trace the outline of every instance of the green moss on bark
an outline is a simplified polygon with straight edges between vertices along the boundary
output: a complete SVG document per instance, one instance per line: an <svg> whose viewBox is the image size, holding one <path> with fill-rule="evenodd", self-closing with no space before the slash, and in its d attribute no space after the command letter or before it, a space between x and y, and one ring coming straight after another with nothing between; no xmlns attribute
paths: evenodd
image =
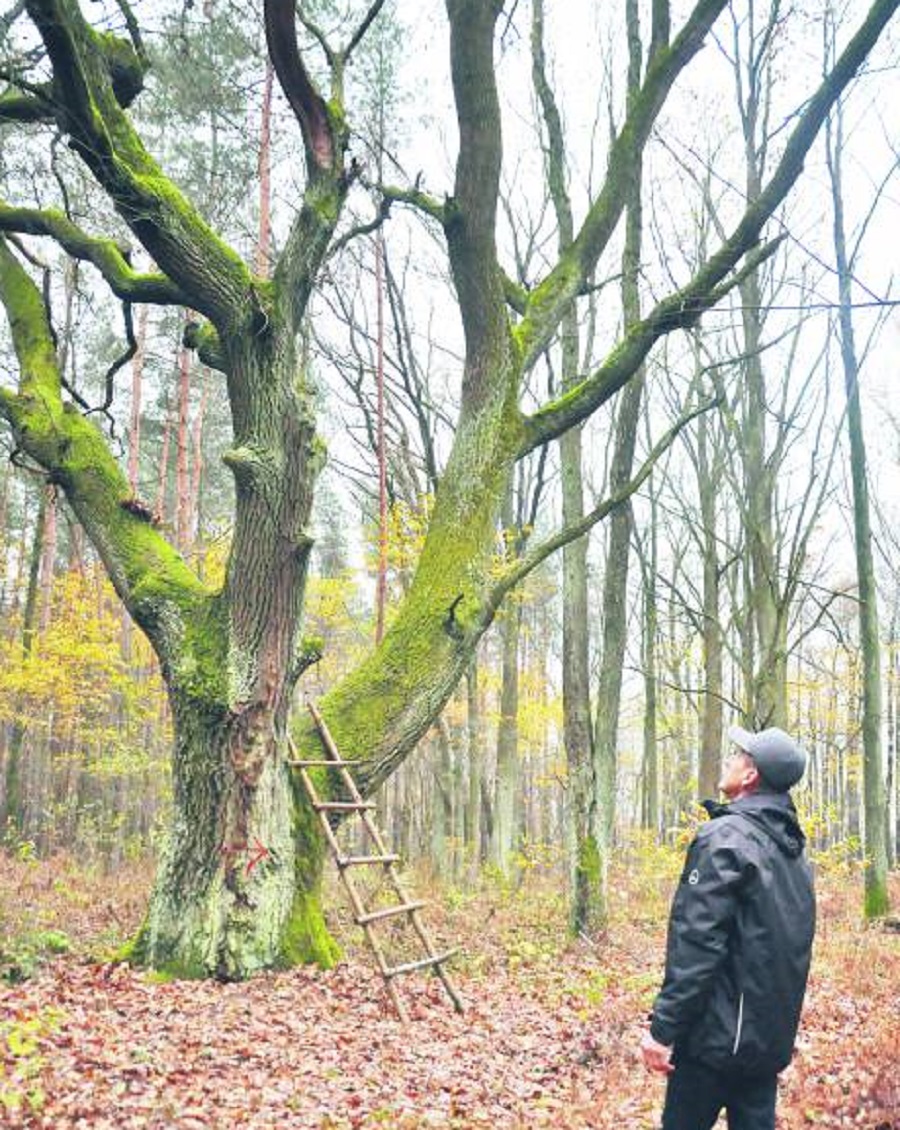
<svg viewBox="0 0 900 1130"><path fill-rule="evenodd" d="M584 933L591 933L603 928L605 924L602 858L596 838L592 835L586 835L577 844L574 870L573 895L571 906L570 927L572 935L576 937Z"/></svg>
<svg viewBox="0 0 900 1130"><path fill-rule="evenodd" d="M341 957L341 950L328 931L323 915L319 890L297 890L290 916L282 935L281 964L286 967L302 964L316 964L325 969L333 967Z"/></svg>
<svg viewBox="0 0 900 1130"><path fill-rule="evenodd" d="M318 820L298 785L295 789L295 851L296 887L289 917L283 928L281 946L281 964L286 967L301 964L317 964L324 968L330 968L340 959L341 950L328 931L324 918L321 899L322 877L326 846L324 837L318 826ZM321 783L317 787L324 795L325 785Z"/></svg>

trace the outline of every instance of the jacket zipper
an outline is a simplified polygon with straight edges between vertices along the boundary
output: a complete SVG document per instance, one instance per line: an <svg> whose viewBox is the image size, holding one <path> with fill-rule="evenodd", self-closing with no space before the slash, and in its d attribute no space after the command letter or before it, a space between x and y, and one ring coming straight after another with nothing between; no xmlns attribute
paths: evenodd
<svg viewBox="0 0 900 1130"><path fill-rule="evenodd" d="M732 1055L736 1055L738 1050L742 1032L744 1005L744 993L740 993L736 1032L732 1051Z"/></svg>

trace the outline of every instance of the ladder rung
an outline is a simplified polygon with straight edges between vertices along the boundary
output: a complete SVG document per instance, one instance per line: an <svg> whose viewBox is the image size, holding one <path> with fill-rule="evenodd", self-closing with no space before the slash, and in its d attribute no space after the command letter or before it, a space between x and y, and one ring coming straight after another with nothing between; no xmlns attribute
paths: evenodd
<svg viewBox="0 0 900 1130"><path fill-rule="evenodd" d="M412 912L426 906L428 902L422 901L414 901L407 903L398 905L371 912L357 918L357 924L364 925L376 921Z"/></svg>
<svg viewBox="0 0 900 1130"><path fill-rule="evenodd" d="M320 801L312 805L316 811L357 811L372 810L376 808L375 802L356 802Z"/></svg>
<svg viewBox="0 0 900 1130"><path fill-rule="evenodd" d="M416 971L420 969L438 965L448 960L459 951L455 948L438 955L434 955L390 968L384 971L383 976L387 978Z"/></svg>
<svg viewBox="0 0 900 1130"><path fill-rule="evenodd" d="M382 864L386 865L399 862L401 857L397 854L389 854L386 855L340 856L336 858L337 865L342 868L350 866Z"/></svg>
<svg viewBox="0 0 900 1130"><path fill-rule="evenodd" d="M320 767L339 768L346 768L350 767L352 763L330 759L303 759L297 760L291 759L287 759L285 763L290 766L301 768L316 768Z"/></svg>

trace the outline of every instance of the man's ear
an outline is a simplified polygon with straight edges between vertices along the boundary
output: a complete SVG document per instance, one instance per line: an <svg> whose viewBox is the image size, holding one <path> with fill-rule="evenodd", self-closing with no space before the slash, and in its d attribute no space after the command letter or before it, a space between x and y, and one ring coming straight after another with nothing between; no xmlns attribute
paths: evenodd
<svg viewBox="0 0 900 1130"><path fill-rule="evenodd" d="M744 787L747 789L755 789L760 785L762 778L757 766L751 762L748 765L744 773Z"/></svg>

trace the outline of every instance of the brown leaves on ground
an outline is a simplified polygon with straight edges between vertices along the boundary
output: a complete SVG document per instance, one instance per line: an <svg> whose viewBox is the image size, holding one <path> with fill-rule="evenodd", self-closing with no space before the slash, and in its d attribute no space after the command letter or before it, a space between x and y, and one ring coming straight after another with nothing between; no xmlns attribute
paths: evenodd
<svg viewBox="0 0 900 1130"><path fill-rule="evenodd" d="M635 1051L662 967L664 899L648 905L646 891L624 898L607 941L566 946L562 897L535 883L514 894L456 898L453 910L437 906L429 917L442 942L462 944L452 972L468 1008L456 1016L438 981L419 976L401 984L413 1018L407 1030L395 1019L371 964L339 918L336 925L352 955L332 971L300 969L237 985L206 982L159 983L143 972L74 954L55 959L25 984L0 989L0 1123L14 1127L180 1130L291 1129L546 1127L648 1130L657 1125L664 1083L645 1074ZM783 1078L779 1128L844 1127L900 1130L900 1054L897 989L900 984L900 935L857 927L842 901L831 907L827 898L798 1056ZM34 877L50 865L30 864L28 898L51 926L66 928L37 899ZM99 931L109 931L109 909L94 878ZM92 939L85 906L77 946L83 953Z"/></svg>

